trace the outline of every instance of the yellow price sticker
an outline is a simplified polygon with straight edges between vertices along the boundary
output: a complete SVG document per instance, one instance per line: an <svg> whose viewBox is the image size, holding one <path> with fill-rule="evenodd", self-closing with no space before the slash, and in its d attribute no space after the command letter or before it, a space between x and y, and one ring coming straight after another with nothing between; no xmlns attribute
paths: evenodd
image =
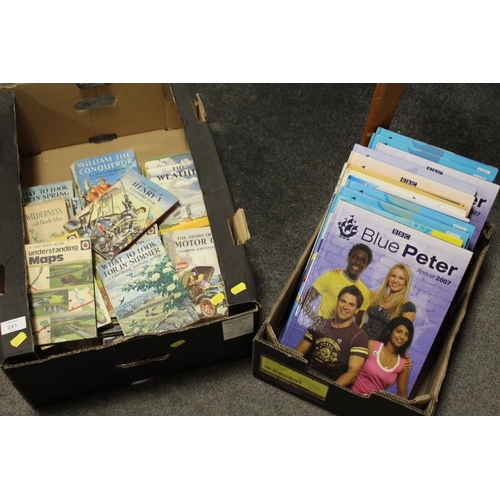
<svg viewBox="0 0 500 500"><path fill-rule="evenodd" d="M238 294L247 289L246 284L242 282L238 284L231 288L231 293L234 295Z"/></svg>
<svg viewBox="0 0 500 500"><path fill-rule="evenodd" d="M25 332L21 332L13 338L10 342L11 345L15 348L19 347L24 341L28 338L26 333Z"/></svg>

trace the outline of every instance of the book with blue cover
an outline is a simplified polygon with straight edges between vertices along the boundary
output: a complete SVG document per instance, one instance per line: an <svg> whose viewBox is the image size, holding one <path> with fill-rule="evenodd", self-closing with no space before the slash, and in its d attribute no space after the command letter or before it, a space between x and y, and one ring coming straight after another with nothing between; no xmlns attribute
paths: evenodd
<svg viewBox="0 0 500 500"><path fill-rule="evenodd" d="M94 201L111 187L131 169L141 174L141 171L134 150L130 149L80 159L74 162L70 167L71 174L77 195L80 199L82 208L88 205Z"/></svg>
<svg viewBox="0 0 500 500"><path fill-rule="evenodd" d="M493 170L493 167L483 166L466 165L454 159L444 156L438 156L428 151L417 148L412 143L403 141L377 133L374 133L371 138L368 147L372 149L377 149L377 144L382 143L429 160L439 164L445 166L482 178L491 182L495 180L497 173L496 169Z"/></svg>
<svg viewBox="0 0 500 500"><path fill-rule="evenodd" d="M407 281L407 299L413 304L414 318L412 322L413 336L410 344L406 346L406 357L411 358L412 368L409 374L408 391L409 396L417 380L422 367L449 309L456 292L471 259L472 252L436 238L344 200L339 200L329 217L324 217L325 226L320 232L322 236L316 248L315 257L311 260L301 286L304 291L292 313L280 338L280 344L295 350L309 329L318 323L318 305L322 300L322 295L315 293L311 308L304 307L318 279L324 274L333 271L341 275L345 272L349 252L357 245L364 245L371 251L372 257L358 279L372 292L379 290L391 269L396 265L405 266L409 273ZM321 356L335 356L335 352L329 352L325 343ZM368 315L361 324L366 331L372 318ZM395 394L397 389L394 385L381 389ZM374 296L371 292L369 303L361 305L366 311Z"/></svg>
<svg viewBox="0 0 500 500"><path fill-rule="evenodd" d="M454 227L436 220L428 218L424 215L370 196L364 193L352 190L344 186L339 191L336 196L336 202L343 200L349 201L366 209L383 216L391 219L435 237L461 247L466 248L470 240L470 234L465 228L459 227Z"/></svg>
<svg viewBox="0 0 500 500"><path fill-rule="evenodd" d="M477 227L469 248L473 250L482 231L498 194L500 187L496 183L488 181L480 177L442 165L393 147L382 143L377 143L375 151L380 151L395 158L399 158L403 160L417 164L430 171L434 172L438 175L456 178L473 186L476 191L476 197L471 211L469 215L470 221Z"/></svg>
<svg viewBox="0 0 500 500"><path fill-rule="evenodd" d="M434 220L457 230L467 235L466 239L467 243L465 247L470 249L470 242L476 230L475 226L462 220L454 218L435 210L430 209L399 197L384 192L371 187L366 183L361 182L356 179L350 177L346 183L345 187L349 189L376 199L386 204L395 206L413 213L419 214L431 220Z"/></svg>
<svg viewBox="0 0 500 500"><path fill-rule="evenodd" d="M494 181L498 173L498 168L475 160L427 143L417 140L396 132L380 127L376 130L376 135L381 135L391 139L404 143L414 150L418 151L430 159L446 165L448 161L471 168L484 175L487 180Z"/></svg>

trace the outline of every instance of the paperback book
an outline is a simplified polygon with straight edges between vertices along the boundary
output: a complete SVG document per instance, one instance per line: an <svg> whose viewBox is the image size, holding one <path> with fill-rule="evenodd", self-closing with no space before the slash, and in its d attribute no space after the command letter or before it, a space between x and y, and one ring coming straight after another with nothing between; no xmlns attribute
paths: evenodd
<svg viewBox="0 0 500 500"><path fill-rule="evenodd" d="M69 180L56 183L33 186L22 189L21 193L23 206L32 203L46 201L59 198L70 199L74 198L75 195L72 181Z"/></svg>
<svg viewBox="0 0 500 500"><path fill-rule="evenodd" d="M362 294L363 302L360 308L364 314L353 318L366 334L369 340L377 341L388 324L389 314L375 299L378 293L388 293L389 277L396 267L405 270L402 306L412 313L411 328L414 334L406 341L404 353L398 356L411 359L412 367L409 376L406 393L410 395L427 356L450 306L472 256L470 251L453 245L343 200L339 200L324 221L313 257L309 259L296 302L280 339L281 344L295 350L308 331L317 327L320 322L329 321L335 317L335 309L326 306L336 305L340 289L347 285L355 285ZM335 342L318 346L324 349L320 355L327 359L330 355L335 357L339 343L332 349ZM363 264L352 262L352 251L364 253L366 257ZM396 394L397 383L380 389ZM353 269L357 269L357 276L353 278Z"/></svg>
<svg viewBox="0 0 500 500"><path fill-rule="evenodd" d="M36 243L52 241L62 236L66 233L64 226L68 219L69 215L66 200L61 198L57 198L40 202L27 204L23 209L25 229L25 239L26 243Z"/></svg>
<svg viewBox="0 0 500 500"><path fill-rule="evenodd" d="M83 207L94 201L118 181L130 170L141 173L135 154L134 150L124 150L116 152L85 158L76 161L69 167L76 191Z"/></svg>
<svg viewBox="0 0 500 500"><path fill-rule="evenodd" d="M145 162L145 171L149 179L173 194L179 199L179 206L161 222L159 229L161 233L199 227L208 226L209 222L202 192L199 182L196 168L191 155L188 151L178 154L152 159Z"/></svg>
<svg viewBox="0 0 500 500"><path fill-rule="evenodd" d="M91 245L89 238L79 240L25 244L28 280L28 298L33 332L37 345L43 345L95 338L97 333Z"/></svg>
<svg viewBox="0 0 500 500"><path fill-rule="evenodd" d="M135 241L155 223L177 205L178 199L173 195L134 170L129 170L117 183L87 206L72 219L66 222L64 227L68 233L74 233L81 237L90 237L93 249L107 259L113 257L130 246Z"/></svg>
<svg viewBox="0 0 500 500"><path fill-rule="evenodd" d="M140 241L114 258L97 264L96 268L105 287L124 335L127 336L150 333L157 333L178 330L195 322L199 319L192 299L180 279L159 237L151 236Z"/></svg>
<svg viewBox="0 0 500 500"><path fill-rule="evenodd" d="M174 264L182 282L193 298L199 317L203 319L219 316L226 316L228 312L227 300L224 283L221 273L214 241L210 227L182 230L164 233L162 239L167 252Z"/></svg>

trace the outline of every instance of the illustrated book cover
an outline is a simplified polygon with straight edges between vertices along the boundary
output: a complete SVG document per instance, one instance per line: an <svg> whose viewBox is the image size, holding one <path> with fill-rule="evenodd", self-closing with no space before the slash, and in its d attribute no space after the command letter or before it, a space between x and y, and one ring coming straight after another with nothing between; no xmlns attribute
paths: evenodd
<svg viewBox="0 0 500 500"><path fill-rule="evenodd" d="M209 222L202 192L199 182L196 168L190 152L184 152L173 155L147 160L144 167L146 175L154 182L173 194L179 199L179 206L161 222L159 229L161 233L199 227L208 226Z"/></svg>
<svg viewBox="0 0 500 500"><path fill-rule="evenodd" d="M26 244L25 248L28 282L27 289L33 331L37 345L43 345L95 338L97 333L92 257L90 239L77 239L79 240Z"/></svg>
<svg viewBox="0 0 500 500"><path fill-rule="evenodd" d="M483 229L498 194L500 186L475 175L454 169L404 151L382 143L376 144L376 150L384 153L393 157L417 164L429 170L434 172L438 175L456 178L475 187L476 195L472 209L469 215L470 222L476 226L476 231L471 241L470 249L474 249L476 243Z"/></svg>
<svg viewBox="0 0 500 500"><path fill-rule="evenodd" d="M80 197L82 208L94 201L125 175L129 170L133 170L141 174L139 165L136 158L134 150L123 150L116 152L80 159L74 162L70 167L71 174L77 194Z"/></svg>
<svg viewBox="0 0 500 500"><path fill-rule="evenodd" d="M485 179L493 182L498 174L498 168L441 148L389 130L382 127L379 127L374 135L383 136L391 140L397 141L406 145L414 151L419 156L425 156L438 163L447 164L451 162L459 166L464 166L476 170L476 172L483 175Z"/></svg>
<svg viewBox="0 0 500 500"><path fill-rule="evenodd" d="M61 198L50 199L50 200L27 204L23 207L23 211L25 228L25 239L26 243L36 243L52 241L62 236L66 233L64 226L70 216L68 212L68 206L65 199Z"/></svg>
<svg viewBox="0 0 500 500"><path fill-rule="evenodd" d="M214 241L210 227L204 227L170 232L162 234L162 240L167 252L174 264L181 280L192 296L200 318L204 319L219 316L226 316L228 312L227 300L224 282L221 273Z"/></svg>
<svg viewBox="0 0 500 500"><path fill-rule="evenodd" d="M21 198L23 206L32 203L46 201L59 198L71 199L75 197L74 189L72 181L68 180L69 181L62 181L57 183L33 186L24 188L21 191Z"/></svg>
<svg viewBox="0 0 500 500"><path fill-rule="evenodd" d="M82 237L90 237L93 249L107 259L115 256L128 247L135 241L155 223L177 205L178 199L173 195L134 170L129 170L117 183L87 206L72 219L66 222L64 227L68 233L75 233Z"/></svg>
<svg viewBox="0 0 500 500"><path fill-rule="evenodd" d="M383 308L375 302L376 293L385 288L394 267L405 269L404 290L404 304L411 303L413 336L410 344L405 346L405 356L410 358L412 365L409 375L408 390L410 394L471 259L473 253L371 212L341 199L325 218L320 240L316 244L313 258L309 259L292 312L280 338L280 343L295 350L307 331L320 321L321 311L332 311L324 306L329 302L337 302L337 293L347 284L354 284L363 293L362 316L354 318L371 340L375 341L379 331L375 326L387 327L387 323L378 324ZM368 257L362 266L352 262L350 254L355 248L358 253L361 249ZM321 321L329 321L335 313L325 312ZM396 388L394 384L381 390L396 393ZM353 269L357 269L357 276L353 277ZM329 355L325 347L324 356Z"/></svg>
<svg viewBox="0 0 500 500"><path fill-rule="evenodd" d="M96 268L105 287L124 335L128 336L141 334L174 331L189 325L199 320L193 301L180 279L159 237L149 236L114 258L97 264Z"/></svg>

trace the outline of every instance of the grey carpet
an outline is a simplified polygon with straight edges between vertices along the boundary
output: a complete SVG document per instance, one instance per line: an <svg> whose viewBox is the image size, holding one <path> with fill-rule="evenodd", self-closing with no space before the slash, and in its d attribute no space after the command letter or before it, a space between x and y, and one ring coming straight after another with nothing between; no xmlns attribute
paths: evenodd
<svg viewBox="0 0 500 500"><path fill-rule="evenodd" d="M374 88L373 84L247 84L195 84L205 106L224 170L236 207L244 207L252 238L247 244L248 255L256 276L263 319L269 312L325 210L341 168L354 144L360 139ZM2 371L0 375L0 415L330 415L325 411L252 377L250 358L80 398L34 410L23 400ZM500 123L500 86L493 84L408 84L391 126L396 131L492 165L500 166L498 155ZM500 314L498 305L500 246L496 234L474 290L467 315L457 339L437 409L437 415L496 415L500 413L500 383L497 370L500 348L498 329ZM500 201L498 199L489 221L499 224Z"/></svg>

